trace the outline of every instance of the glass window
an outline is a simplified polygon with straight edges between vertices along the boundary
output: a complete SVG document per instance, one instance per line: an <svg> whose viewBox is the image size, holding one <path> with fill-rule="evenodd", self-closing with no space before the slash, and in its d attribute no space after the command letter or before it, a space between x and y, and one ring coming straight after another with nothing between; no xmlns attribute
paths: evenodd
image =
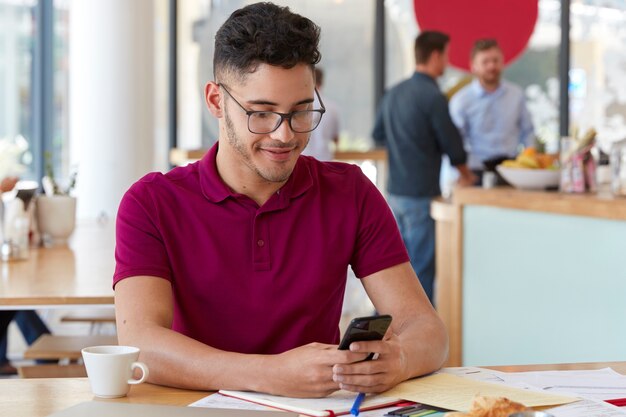
<svg viewBox="0 0 626 417"><path fill-rule="evenodd" d="M570 123L579 127L582 131L593 126L598 132L598 143L606 152L612 142L626 137L626 51L624 47L626 40L626 28L624 24L626 17L626 3L622 0L573 0L571 7L571 42Z"/></svg>
<svg viewBox="0 0 626 417"><path fill-rule="evenodd" d="M23 136L29 144L29 149L33 150L33 118L32 95L33 77L34 15L35 1L0 0L0 138L14 139L18 136ZM28 164L28 171L22 176L29 179L34 177L34 166L31 154L27 154L24 162Z"/></svg>
<svg viewBox="0 0 626 417"><path fill-rule="evenodd" d="M54 33L53 48L53 127L51 149L55 174L61 178L67 178L73 168L69 166L69 73L68 63L69 51L69 0L54 0L53 29Z"/></svg>
<svg viewBox="0 0 626 417"><path fill-rule="evenodd" d="M24 156L23 161L28 168L21 178L38 180L36 168L41 157L42 137L35 137L36 127L41 124L40 116L34 106L35 75L43 68L34 68L43 63L35 61L35 49L37 40L36 9L38 4L37 0L0 0L0 138L12 139L18 136L24 137L29 145L29 150ZM55 0L52 21L54 35L53 44L53 77L43 77L44 80L53 80L53 119L50 145L53 165L57 176L66 176L69 170L68 163L68 37L68 0Z"/></svg>
<svg viewBox="0 0 626 417"><path fill-rule="evenodd" d="M539 0L539 13L534 31L525 51L514 61L507 68L504 73L504 77L522 87L526 93L527 106L532 119L535 130L535 134L539 140L545 143L548 151L556 152L558 148L559 128L559 85L558 62L560 43L560 0Z"/></svg>

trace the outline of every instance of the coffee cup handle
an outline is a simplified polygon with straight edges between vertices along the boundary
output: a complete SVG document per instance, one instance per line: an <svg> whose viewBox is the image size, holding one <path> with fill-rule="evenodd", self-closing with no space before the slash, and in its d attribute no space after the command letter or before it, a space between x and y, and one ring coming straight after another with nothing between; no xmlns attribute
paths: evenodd
<svg viewBox="0 0 626 417"><path fill-rule="evenodd" d="M149 374L149 371L147 365L142 362L133 362L131 365L131 370L134 370L138 368L141 369L142 373L141 377L138 379L134 379L132 378L128 380L129 385L130 384L139 384L144 382L147 378Z"/></svg>

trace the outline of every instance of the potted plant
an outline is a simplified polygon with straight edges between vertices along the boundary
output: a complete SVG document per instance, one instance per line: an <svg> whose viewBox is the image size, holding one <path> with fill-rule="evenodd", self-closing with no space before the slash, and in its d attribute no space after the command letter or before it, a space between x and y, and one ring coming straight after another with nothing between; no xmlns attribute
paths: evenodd
<svg viewBox="0 0 626 417"><path fill-rule="evenodd" d="M75 229L76 217L76 198L71 194L76 184L76 172L72 172L66 186L61 185L55 176L49 154L46 157L46 163L45 167L46 175L42 180L42 185L45 193L37 198L37 217L38 229L41 235L42 243L46 246L65 244Z"/></svg>

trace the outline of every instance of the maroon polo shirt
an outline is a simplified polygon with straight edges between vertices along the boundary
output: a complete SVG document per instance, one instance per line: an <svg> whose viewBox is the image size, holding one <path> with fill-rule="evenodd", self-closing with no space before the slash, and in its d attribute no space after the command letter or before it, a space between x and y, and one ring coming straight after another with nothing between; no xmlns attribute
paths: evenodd
<svg viewBox="0 0 626 417"><path fill-rule="evenodd" d="M123 197L117 217L114 285L122 279L137 276L154 276L171 282L174 300L173 330L220 349L245 353L274 354L312 342L338 343L340 316L349 264L360 278L409 260L393 217L383 197L357 166L334 162L321 162L309 157L300 157L288 182L261 207L245 195L233 193L219 177L215 161L218 148L217 143L201 161L174 169L167 174L150 173L134 184Z"/></svg>

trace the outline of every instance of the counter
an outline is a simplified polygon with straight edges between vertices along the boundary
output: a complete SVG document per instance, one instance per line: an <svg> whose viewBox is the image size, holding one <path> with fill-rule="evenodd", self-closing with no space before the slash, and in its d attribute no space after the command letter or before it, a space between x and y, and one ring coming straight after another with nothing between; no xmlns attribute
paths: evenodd
<svg viewBox="0 0 626 417"><path fill-rule="evenodd" d="M527 191L504 188L455 188L451 201L438 200L433 203L431 213L436 221L437 281L436 306L449 329L451 348L448 365L467 365L519 363L548 363L557 360L576 362L614 360L626 356L626 263L626 199L614 197L607 193L574 195L552 192Z"/></svg>
<svg viewBox="0 0 626 417"><path fill-rule="evenodd" d="M474 188L458 188L454 190L453 203L459 205L485 205L495 207L524 210L568 215L587 216L591 217L618 220L626 220L626 198L614 196L606 190L596 194L569 194L557 192L521 190L509 187L497 187L492 189Z"/></svg>

